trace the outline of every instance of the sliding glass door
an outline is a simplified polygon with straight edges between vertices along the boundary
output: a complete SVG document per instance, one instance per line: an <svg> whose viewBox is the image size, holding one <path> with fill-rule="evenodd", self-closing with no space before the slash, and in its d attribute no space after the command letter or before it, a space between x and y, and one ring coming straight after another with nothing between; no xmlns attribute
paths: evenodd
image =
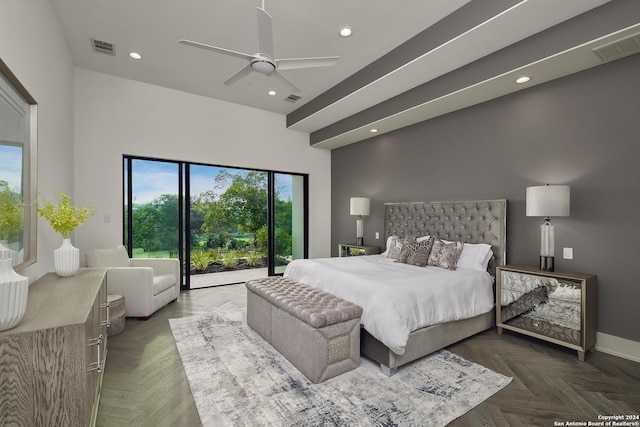
<svg viewBox="0 0 640 427"><path fill-rule="evenodd" d="M274 267L270 274L282 274L291 260L306 257L307 249L305 234L306 223L305 207L307 203L306 198L306 181L305 176L279 173L273 174L274 187L272 192L273 198L273 228L272 249L273 259L270 265Z"/></svg>
<svg viewBox="0 0 640 427"><path fill-rule="evenodd" d="M268 194L268 172L206 165L189 165L187 176L189 192L189 234L188 257L191 261L189 284L191 288L240 282L268 276L267 266Z"/></svg>
<svg viewBox="0 0 640 427"><path fill-rule="evenodd" d="M182 184L182 163L130 158L125 160L124 164L125 200L125 208L124 241L129 250L130 256L134 258L156 258L163 257L180 258L182 251L182 235L181 230L183 221Z"/></svg>
<svg viewBox="0 0 640 427"><path fill-rule="evenodd" d="M188 289L234 283L271 275L282 274L290 260L307 256L307 175L138 158L124 156L125 184L125 242L132 257L149 256L175 256L181 259L183 281L182 288Z"/></svg>

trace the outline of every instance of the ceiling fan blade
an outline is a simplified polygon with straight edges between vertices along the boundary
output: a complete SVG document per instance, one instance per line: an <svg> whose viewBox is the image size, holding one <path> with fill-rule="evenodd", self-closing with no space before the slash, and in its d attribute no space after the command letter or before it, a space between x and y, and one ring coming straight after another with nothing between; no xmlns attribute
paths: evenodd
<svg viewBox="0 0 640 427"><path fill-rule="evenodd" d="M252 72L252 69L250 64L248 64L248 65L244 67L237 72L224 82L224 85L229 86L236 82L247 75Z"/></svg>
<svg viewBox="0 0 640 427"><path fill-rule="evenodd" d="M274 55L273 43L272 18L263 8L258 7L257 10L258 32L258 38L260 53L273 59Z"/></svg>
<svg viewBox="0 0 640 427"><path fill-rule="evenodd" d="M276 70L270 76L276 80L283 85L287 87L293 92L301 92L303 91L287 78Z"/></svg>
<svg viewBox="0 0 640 427"><path fill-rule="evenodd" d="M310 68L332 66L336 64L339 58L340 57L317 57L313 58L298 58L282 59L276 60L277 69L281 70L294 69Z"/></svg>
<svg viewBox="0 0 640 427"><path fill-rule="evenodd" d="M184 45L185 45L203 49L239 58L249 60L251 60L253 56L251 55L222 48L209 45L189 40L182 39L177 42Z"/></svg>

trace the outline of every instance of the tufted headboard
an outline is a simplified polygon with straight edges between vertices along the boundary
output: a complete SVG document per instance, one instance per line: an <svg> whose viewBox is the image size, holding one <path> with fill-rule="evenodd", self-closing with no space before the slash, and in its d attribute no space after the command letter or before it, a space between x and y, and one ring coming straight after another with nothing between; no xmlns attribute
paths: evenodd
<svg viewBox="0 0 640 427"><path fill-rule="evenodd" d="M506 265L506 199L493 200L437 202L385 203L385 243L388 236L395 235L403 236L408 235L420 236L428 234L448 240L457 240L467 243L484 243L491 244L494 253L494 257L489 264L489 272L495 276L495 266Z"/></svg>

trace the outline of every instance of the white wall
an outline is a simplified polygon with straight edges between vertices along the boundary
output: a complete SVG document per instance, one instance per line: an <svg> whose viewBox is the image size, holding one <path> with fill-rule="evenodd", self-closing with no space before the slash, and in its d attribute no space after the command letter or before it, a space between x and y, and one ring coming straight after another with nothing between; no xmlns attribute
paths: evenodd
<svg viewBox="0 0 640 427"><path fill-rule="evenodd" d="M277 114L156 86L81 69L75 69L75 203L97 208L96 214L74 232L74 244L82 250L115 245L122 242L122 213L123 201L122 154L241 167L303 173L309 173L309 257L330 256L330 152L310 147L307 134L285 129L285 115ZM110 216L111 222L105 223L105 215Z"/></svg>
<svg viewBox="0 0 640 427"><path fill-rule="evenodd" d="M17 77L38 103L38 193L48 200L54 200L55 191L63 191L73 195L73 65L52 6L49 0L0 0L0 57ZM29 277L32 282L47 272L53 271L53 250L61 245L61 236L53 231L48 223L40 219L38 225L37 262L18 273Z"/></svg>

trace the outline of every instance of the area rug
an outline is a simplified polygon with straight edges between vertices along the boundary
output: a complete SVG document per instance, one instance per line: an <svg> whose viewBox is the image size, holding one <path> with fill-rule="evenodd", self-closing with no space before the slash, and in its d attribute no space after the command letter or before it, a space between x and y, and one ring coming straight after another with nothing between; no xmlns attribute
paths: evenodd
<svg viewBox="0 0 640 427"><path fill-rule="evenodd" d="M403 367L392 377L385 376L374 362L362 357L360 367L319 384L312 383L262 338L247 326L242 314L227 312L187 318L171 319L170 324L203 427L204 426L443 426L465 413L507 385L511 379L443 350Z"/></svg>

